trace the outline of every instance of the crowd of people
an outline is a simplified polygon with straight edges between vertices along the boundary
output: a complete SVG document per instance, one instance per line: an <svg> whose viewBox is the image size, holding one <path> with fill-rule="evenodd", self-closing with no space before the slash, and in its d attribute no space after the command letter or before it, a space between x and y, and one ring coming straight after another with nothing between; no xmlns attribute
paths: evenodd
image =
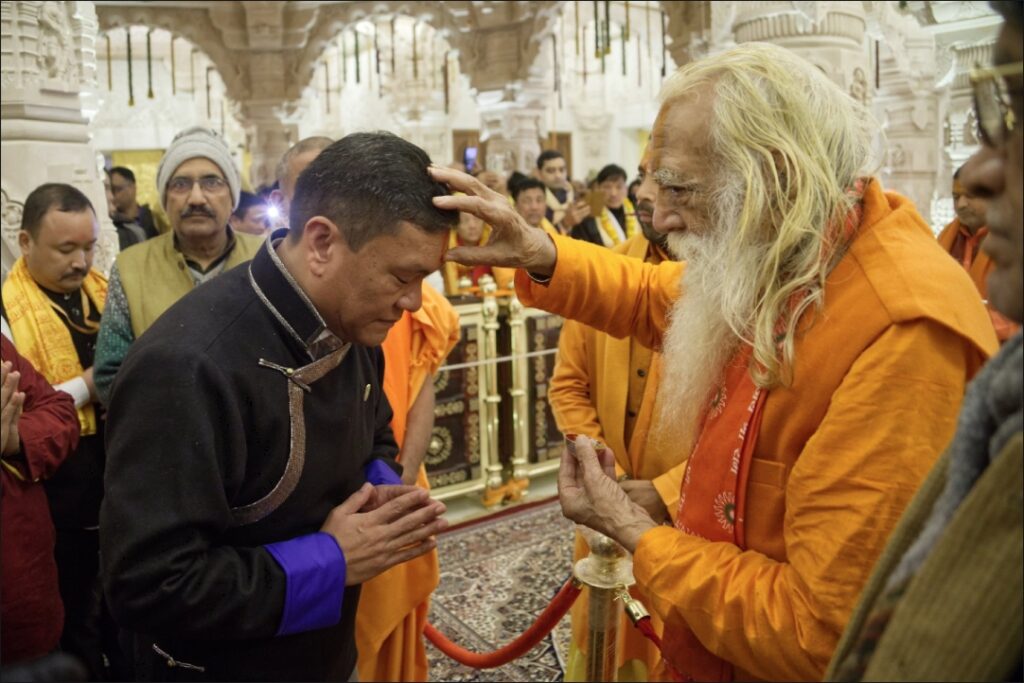
<svg viewBox="0 0 1024 683"><path fill-rule="evenodd" d="M1004 19L991 66L971 74L981 147L954 175L955 220L936 239L912 204L870 174L874 126L868 113L812 65L780 47L751 43L684 66L665 83L660 113L632 184L625 168L609 163L587 185L570 180L564 155L546 149L528 175L436 167L420 148L387 132L301 140L282 157L274 185L248 194L227 146L215 131L195 126L176 135L156 170L162 212L138 203L131 169L109 168L106 200L122 248L108 276L92 266L100 226L96 207L72 184L44 183L25 199L17 260L3 285L1 659L8 680L427 680L423 627L439 574L435 535L447 527L444 504L430 498L423 464L434 420L433 376L459 338L459 320L450 300L475 293L484 275L531 306L565 316L549 398L560 430L582 436L560 461L559 494L565 516L612 538L634 555L634 596L650 608L663 648L623 626L617 680L1020 680L1024 658L1024 480L1021 322L1024 318L1024 75L1021 1L992 2ZM575 606L567 680L582 680L587 645L586 603Z"/></svg>

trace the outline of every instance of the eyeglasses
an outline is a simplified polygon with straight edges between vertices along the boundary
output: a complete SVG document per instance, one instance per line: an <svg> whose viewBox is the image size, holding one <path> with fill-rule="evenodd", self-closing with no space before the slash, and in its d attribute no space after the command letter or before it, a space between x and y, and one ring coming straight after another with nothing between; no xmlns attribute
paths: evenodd
<svg viewBox="0 0 1024 683"><path fill-rule="evenodd" d="M971 71L969 79L972 86L976 118L982 140L987 145L993 147L1003 144L1017 125L1011 102L1009 90L1006 81L1007 76L1024 74L1024 61L1011 64L1004 64L988 68L978 65Z"/></svg>
<svg viewBox="0 0 1024 683"><path fill-rule="evenodd" d="M185 177L174 177L168 183L167 190L170 194L179 195L185 195L189 194L196 183L198 183L202 192L209 195L217 194L223 191L227 188L227 184L225 180L217 176L204 176L197 179Z"/></svg>

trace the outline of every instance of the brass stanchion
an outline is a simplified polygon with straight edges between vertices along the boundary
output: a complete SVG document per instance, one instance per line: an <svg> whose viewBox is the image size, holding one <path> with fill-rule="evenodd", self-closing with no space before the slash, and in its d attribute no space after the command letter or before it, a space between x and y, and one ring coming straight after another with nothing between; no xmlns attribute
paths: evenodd
<svg viewBox="0 0 1024 683"><path fill-rule="evenodd" d="M488 455L486 468L487 476L483 499L484 505L489 506L499 503L504 499L505 491L498 445L499 433L498 405L501 400L497 376L497 366L493 363L488 363L481 369L485 379L485 393L482 397L481 410L487 437L487 445ZM497 332L500 327L498 320L498 304L495 297L496 285L492 277L485 275L479 279L480 290L483 300L482 314L484 321L483 359L493 359L498 357L497 344Z"/></svg>
<svg viewBox="0 0 1024 683"><path fill-rule="evenodd" d="M617 633L623 603L616 598L635 583L632 571L631 557L621 545L604 535L581 526L582 533L590 548L590 554L577 562L574 568L574 576L588 588L588 621L585 681L616 681L618 665L617 656Z"/></svg>

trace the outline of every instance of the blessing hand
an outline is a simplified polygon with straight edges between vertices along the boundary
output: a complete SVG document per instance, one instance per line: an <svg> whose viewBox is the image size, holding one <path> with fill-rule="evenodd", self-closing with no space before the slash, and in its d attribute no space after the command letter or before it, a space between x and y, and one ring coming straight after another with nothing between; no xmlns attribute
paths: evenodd
<svg viewBox="0 0 1024 683"><path fill-rule="evenodd" d="M434 180L445 183L454 191L464 192L461 196L453 195L434 197L434 204L439 208L469 213L485 221L493 229L486 245L478 247L463 246L450 249L446 255L446 260L468 265L484 265L523 268L543 277L548 277L553 273L557 254L554 244L544 231L529 225L509 203L505 196L490 189L477 179L467 174L451 169L430 166L428 170Z"/></svg>

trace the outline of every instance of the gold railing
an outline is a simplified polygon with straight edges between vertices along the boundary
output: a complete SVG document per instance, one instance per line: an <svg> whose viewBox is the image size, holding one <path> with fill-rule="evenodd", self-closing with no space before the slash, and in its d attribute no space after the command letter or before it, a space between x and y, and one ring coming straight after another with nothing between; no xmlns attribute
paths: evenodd
<svg viewBox="0 0 1024 683"><path fill-rule="evenodd" d="M480 298L456 305L463 337L437 375L435 386L437 397L434 434L425 461L434 496L443 499L479 493L485 506L519 500L528 493L530 479L557 469L561 439L547 405L547 387L562 319L539 310L524 308L515 296L497 296L493 281L485 276L479 285Z"/></svg>

